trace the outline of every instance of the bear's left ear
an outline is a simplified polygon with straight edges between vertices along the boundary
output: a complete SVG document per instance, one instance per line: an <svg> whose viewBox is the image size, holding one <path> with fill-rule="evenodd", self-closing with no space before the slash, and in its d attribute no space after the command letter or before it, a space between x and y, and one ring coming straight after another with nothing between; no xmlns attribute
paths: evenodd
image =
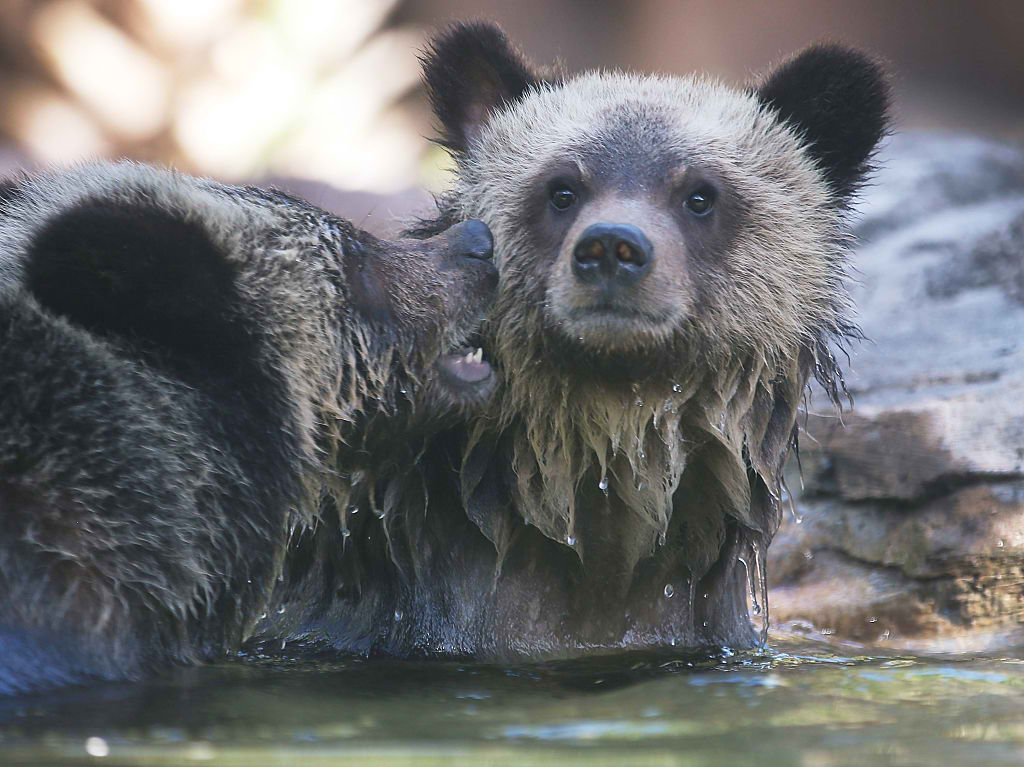
<svg viewBox="0 0 1024 767"><path fill-rule="evenodd" d="M541 81L521 54L517 52L501 29L488 21L454 24L434 38L421 58L424 78L430 100L443 132L439 143L456 152L464 152L495 109L520 97L527 89Z"/></svg>
<svg viewBox="0 0 1024 767"><path fill-rule="evenodd" d="M779 116L797 130L824 174L829 186L843 203L860 186L870 169L870 160L880 140L887 132L890 91L885 71L877 61L862 52L836 44L822 44L806 48L771 72L754 91L762 103L778 112Z"/></svg>

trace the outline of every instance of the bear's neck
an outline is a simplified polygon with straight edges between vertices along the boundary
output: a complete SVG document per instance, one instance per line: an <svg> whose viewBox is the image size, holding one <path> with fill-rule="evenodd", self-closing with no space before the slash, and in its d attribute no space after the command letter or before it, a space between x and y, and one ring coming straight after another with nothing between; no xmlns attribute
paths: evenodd
<svg viewBox="0 0 1024 767"><path fill-rule="evenodd" d="M582 381L564 371L537 364L506 375L500 415L481 423L469 439L470 452L489 435L500 434L500 445L491 461L508 468L503 479L513 514L554 543L574 551L580 566L573 586L580 604L591 603L598 612L606 611L610 600L635 601L637 589L691 590L724 556L731 522L771 535L763 520L752 517L749 441L772 418L773 402L765 395L777 390L778 366L759 360L723 360L688 366L677 375L633 383ZM775 488L777 466L763 467L766 486ZM787 412L785 429L787 438L793 415ZM793 382L796 392L803 386L804 376ZM788 410L798 399L788 395Z"/></svg>
<svg viewBox="0 0 1024 767"><path fill-rule="evenodd" d="M690 455L707 441L728 442L727 422L736 420L720 382L701 372L639 383L595 384L594 380L579 381L558 371L545 372L535 368L530 375L509 376L497 419L502 437L499 460L511 468L506 478L517 515L551 539L575 550L584 563L597 557L603 561L618 546L624 566L655 550L659 540L665 541L673 514L673 500ZM493 429L494 420L482 421L470 438L468 453ZM728 449L739 456L743 445L730 443Z"/></svg>
<svg viewBox="0 0 1024 767"><path fill-rule="evenodd" d="M706 420L706 402L668 385L659 400L649 391L626 389L629 399L615 408L609 399L588 402L576 397L576 409L543 418L544 409L522 413L490 436L499 435L487 463L503 471L484 477L476 487L492 483L501 489L498 495L511 501L505 512L511 519L507 532L488 525L494 519L480 494L463 495L467 510L497 549L496 585L486 610L499 625L515 625L522 642L579 648L725 644L745 641L747 569L740 567L740 557L751 563L747 533L734 521L750 501L741 436L734 445L729 436L729 422L738 428L737 417L726 408L723 424ZM730 604L725 622L706 606ZM485 446L486 436L477 434L477 446ZM479 472L463 472L463 482Z"/></svg>

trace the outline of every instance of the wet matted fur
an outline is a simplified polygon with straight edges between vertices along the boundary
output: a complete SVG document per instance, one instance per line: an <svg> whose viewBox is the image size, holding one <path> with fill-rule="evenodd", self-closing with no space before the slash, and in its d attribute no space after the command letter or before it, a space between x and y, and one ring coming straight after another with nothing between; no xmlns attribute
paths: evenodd
<svg viewBox="0 0 1024 767"><path fill-rule="evenodd" d="M486 394L487 382L455 390L443 384L436 365L473 332L496 286L489 234L479 221L460 224L431 241L382 242L343 221L284 193L228 186L146 166L124 163L94 165L14 180L0 194L0 694L91 678L132 678L173 665L218 657L239 647L267 611L285 571L289 544L313 529L339 530L335 507L346 508L352 456L399 455L394 443L455 415Z"/></svg>
<svg viewBox="0 0 1024 767"><path fill-rule="evenodd" d="M359 590L374 608L345 591L309 626L336 646L392 652L450 652L497 658L558 656L587 650L684 644L748 646L757 641L748 614L748 594L763 603L764 553L780 521L781 466L797 439L797 410L810 377L816 376L837 405L843 386L833 349L856 334L844 285L848 254L847 213L886 127L888 89L880 66L867 55L833 44L808 48L747 89L732 88L707 77L676 77L610 72L552 76L536 71L491 24L462 24L438 36L424 57L425 76L446 145L457 161L456 184L440 198L438 218L422 222L412 234L427 236L466 216L481 217L494 231L501 284L481 345L501 373L502 386L486 414L431 438L423 460L432 467L415 487L379 489L396 576ZM603 222L642 230L652 245L643 280L598 290L576 277L587 226ZM386 572L382 554L352 573Z"/></svg>

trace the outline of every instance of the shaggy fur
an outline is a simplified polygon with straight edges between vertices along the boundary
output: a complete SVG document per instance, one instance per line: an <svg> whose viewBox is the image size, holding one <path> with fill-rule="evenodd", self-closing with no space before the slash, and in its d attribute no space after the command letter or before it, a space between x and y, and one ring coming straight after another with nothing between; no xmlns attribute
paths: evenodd
<svg viewBox="0 0 1024 767"><path fill-rule="evenodd" d="M130 678L177 663L214 658L242 645L281 587L289 541L316 529L339 530L356 462L396 453L391 444L453 417L486 395L489 382L446 387L436 365L472 333L496 285L489 235L480 223L462 225L429 241L380 242L347 223L283 193L228 186L126 162L22 179L3 187L0 215L0 693L90 678Z"/></svg>
<svg viewBox="0 0 1024 767"><path fill-rule="evenodd" d="M461 466L461 477L433 475L427 517L444 521L396 525L410 541L422 540L424 524L457 529L460 558L441 568L433 551L409 544L410 566L419 599L433 606L397 638L394 628L355 643L400 652L441 649L496 656L550 656L597 648L676 644L749 646L754 640L748 617L748 591L761 609L764 553L780 521L781 469L796 436L797 409L810 375L816 375L838 405L843 380L829 348L856 334L843 284L849 243L843 215L884 131L888 88L877 64L862 54L836 46L817 46L788 61L751 90L737 90L705 77L671 77L597 71L545 81L490 24L458 25L436 38L425 58L425 76L447 145L458 163L456 184L439 202L439 216L413 231L424 236L468 215L481 218L494 230L501 286L484 337L484 349L502 372L503 387L486 416L432 440L432 451ZM595 309L594 291L572 278L573 247L585 226L598 221L635 224L654 242L655 275L641 282L614 312ZM714 189L715 211L700 219L684 210L688 194ZM571 212L552 211L550 193L569 186L577 193ZM407 599L399 613L420 609Z"/></svg>
<svg viewBox="0 0 1024 767"><path fill-rule="evenodd" d="M149 269L163 247L129 249L146 269L134 274L107 239L56 236L56 251L82 239L73 259L30 257L44 220L77 213L93 182L88 171L67 192L59 182L3 190L8 223L0 224L0 425L0 502L16 509L0 545L0 570L13 597L0 610L0 648L31 665L35 647L57 648L56 630L91 625L71 667L116 675L168 658L208 657L249 635L273 649L294 641L364 653L467 655L494 659L558 657L603 649L754 644L748 608L763 609L764 552L780 520L781 466L796 438L797 407L812 374L838 403L843 381L829 348L855 334L843 282L849 244L843 218L885 127L886 87L878 66L860 53L829 45L800 54L750 90L736 90L708 79L597 73L551 79L534 70L492 25L458 25L437 38L425 57L425 75L447 145L459 163L456 184L413 235L434 238L465 217L480 217L495 231L499 283L488 321L473 339L500 370L500 388L479 412L455 407L489 392L451 377L474 364L431 365L441 350L457 345L486 292L478 282L433 284L450 305L441 316L427 288L438 271L425 264L372 257L376 247L301 203L274 195L179 180L188 194L165 196L176 184L146 184L146 196L178 223L175 236L190 244L181 268ZM578 245L594 223L635 226L650 240L652 259L635 283L604 292L576 278ZM143 227L114 214L115 229L137 243L166 242L167 221L146 214ZM130 168L100 196L141 204ZM69 269L86 291L52 283ZM565 210L553 207L555 192L574 192ZM696 194L714 202L699 214L689 207ZM106 305L117 304L138 320L126 323ZM166 302L165 280L186 300Z"/></svg>

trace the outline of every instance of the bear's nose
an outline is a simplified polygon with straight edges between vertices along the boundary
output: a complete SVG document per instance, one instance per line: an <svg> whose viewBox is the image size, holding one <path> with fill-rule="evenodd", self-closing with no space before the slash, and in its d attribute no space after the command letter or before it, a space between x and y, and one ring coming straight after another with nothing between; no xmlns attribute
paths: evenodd
<svg viewBox="0 0 1024 767"><path fill-rule="evenodd" d="M574 249L572 267L573 272L580 281L590 284L604 283L611 287L616 285L627 286L635 283L644 277L651 269L654 259L653 245L644 233L637 227L629 224L596 223L586 227Z"/></svg>
<svg viewBox="0 0 1024 767"><path fill-rule="evenodd" d="M476 259L489 260L493 258L493 239L490 229L483 221L476 219L471 219L454 226L448 231L448 241L452 254Z"/></svg>

